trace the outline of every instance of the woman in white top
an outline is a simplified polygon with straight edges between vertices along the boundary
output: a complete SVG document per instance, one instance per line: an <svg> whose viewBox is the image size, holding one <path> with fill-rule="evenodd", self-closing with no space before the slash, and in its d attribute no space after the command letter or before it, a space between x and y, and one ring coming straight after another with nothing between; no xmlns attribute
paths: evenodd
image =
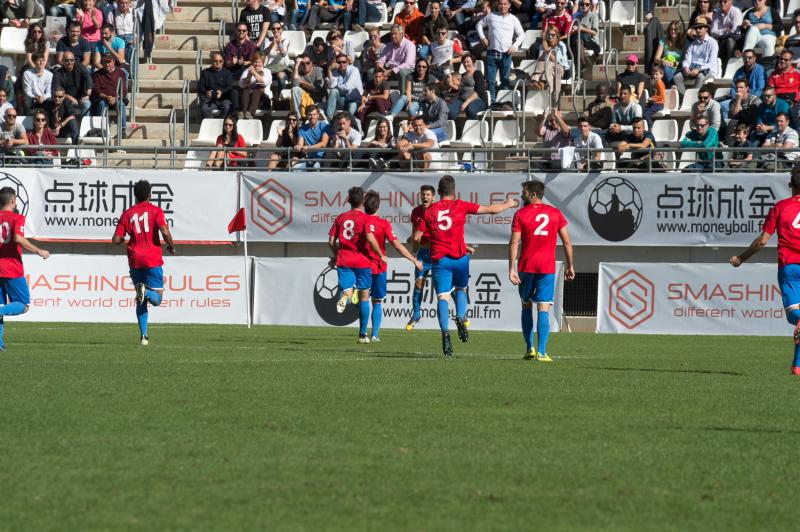
<svg viewBox="0 0 800 532"><path fill-rule="evenodd" d="M288 39L283 38L283 28L280 22L271 22L270 27L272 39L265 42L264 49L265 57L265 66L276 78L278 86L278 95L280 96L282 90L287 88L288 73L291 71L291 67L288 55L289 47L289 43Z"/></svg>
<svg viewBox="0 0 800 532"><path fill-rule="evenodd" d="M266 100L265 110L271 106L268 90L272 81L271 72L264 68L264 54L256 50L252 55L250 59L251 63L250 67L243 72L240 78L239 83L241 95L240 98L240 108L242 111L249 112L254 118L257 111L261 106L262 97L266 96Z"/></svg>

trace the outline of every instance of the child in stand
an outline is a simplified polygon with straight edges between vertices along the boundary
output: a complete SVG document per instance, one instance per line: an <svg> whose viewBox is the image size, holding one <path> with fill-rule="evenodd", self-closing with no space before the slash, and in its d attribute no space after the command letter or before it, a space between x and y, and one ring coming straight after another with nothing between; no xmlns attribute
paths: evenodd
<svg viewBox="0 0 800 532"><path fill-rule="evenodd" d="M750 170L758 168L758 163L753 158L753 152L751 148L758 147L758 143L752 142L748 139L750 132L749 125L741 123L736 126L734 137L734 143L729 147L734 148L739 148L742 150L730 152L730 158L728 162L728 167L732 169L743 170Z"/></svg>
<svg viewBox="0 0 800 532"><path fill-rule="evenodd" d="M663 110L666 96L666 88L663 80L664 72L662 66L654 65L652 68L652 77L654 94L652 96L643 108L643 116L647 122L649 130L653 128L653 115Z"/></svg>

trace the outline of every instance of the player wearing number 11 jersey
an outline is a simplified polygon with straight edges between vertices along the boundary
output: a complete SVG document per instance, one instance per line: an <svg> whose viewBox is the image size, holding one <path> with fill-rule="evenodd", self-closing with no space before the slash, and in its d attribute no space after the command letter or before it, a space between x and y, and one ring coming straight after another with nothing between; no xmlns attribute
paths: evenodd
<svg viewBox="0 0 800 532"><path fill-rule="evenodd" d="M776 203L767 214L761 233L748 248L738 255L730 258L730 265L738 267L767 244L772 234L778 232L778 280L787 321L794 326L794 355L791 370L792 375L800 375L800 167L796 166L792 169L790 184L792 196Z"/></svg>
<svg viewBox="0 0 800 532"><path fill-rule="evenodd" d="M149 345L147 303L158 307L162 300L164 283L162 266L163 259L159 232L167 245L167 249L170 254L175 254L172 236L161 208L150 203L151 185L147 180L140 180L134 184L134 196L137 203L122 214L111 242L117 245L124 243L126 234L130 237L127 244L127 253L131 277L136 293L136 312L140 333L140 345Z"/></svg>
<svg viewBox="0 0 800 532"><path fill-rule="evenodd" d="M537 181L527 181L523 185L521 196L524 206L515 213L512 223L512 231L509 243L509 279L514 285L518 285L522 304L521 320L523 337L526 343L525 359L533 359L544 362L552 362L546 351L550 327L549 318L550 307L553 303L555 284L557 235L561 238L564 247L566 261L565 278L570 281L575 277L572 248L567 228L567 222L561 212L556 208L542 202L545 188L544 183ZM537 319L538 345L536 350L533 346L533 303L537 304Z"/></svg>
<svg viewBox="0 0 800 532"><path fill-rule="evenodd" d="M503 203L485 206L456 199L455 179L447 174L441 178L438 185L439 201L431 205L425 212L423 220L415 229L412 240L417 244L421 242L424 234L429 232L433 283L438 298L437 309L438 319L442 336L442 347L445 357L452 357L452 346L448 328L450 292L455 291L456 323L459 339L463 342L468 341L468 331L465 323L467 306L467 296L466 292L469 276L469 257L464 236L464 228L467 216L471 214L496 214L517 205L512 198Z"/></svg>

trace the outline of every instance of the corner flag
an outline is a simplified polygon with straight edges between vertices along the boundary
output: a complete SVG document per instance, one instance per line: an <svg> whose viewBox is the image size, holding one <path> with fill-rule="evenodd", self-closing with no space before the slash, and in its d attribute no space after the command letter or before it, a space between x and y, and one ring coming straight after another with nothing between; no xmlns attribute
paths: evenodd
<svg viewBox="0 0 800 532"><path fill-rule="evenodd" d="M229 223L227 227L229 234L235 232L245 231L243 240L244 244L244 251L245 269L244 267L245 283L249 294L249 277L248 272L250 268L249 257L247 249L246 217L244 208L240 208ZM247 328L251 327L250 305L249 296L246 306L246 316Z"/></svg>
<svg viewBox="0 0 800 532"><path fill-rule="evenodd" d="M229 223L227 227L229 233L231 233L246 230L246 217L244 208L240 208Z"/></svg>

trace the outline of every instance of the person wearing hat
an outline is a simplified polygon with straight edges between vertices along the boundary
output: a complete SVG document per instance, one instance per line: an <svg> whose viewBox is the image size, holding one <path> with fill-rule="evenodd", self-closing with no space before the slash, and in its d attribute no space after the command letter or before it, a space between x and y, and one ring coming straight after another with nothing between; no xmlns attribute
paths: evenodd
<svg viewBox="0 0 800 532"><path fill-rule="evenodd" d="M101 57L102 69L94 72L92 76L93 88L91 95L92 111L92 116L102 116L104 108L115 109L117 113L117 119L121 121L121 125L124 131L126 124L126 112L125 108L127 96L127 79L122 69L116 68L115 58L109 52ZM121 83L121 101L117 99L117 84Z"/></svg>
<svg viewBox="0 0 800 532"><path fill-rule="evenodd" d="M617 88L616 93L619 97L622 87L627 86L632 88L632 94L636 100L642 100L645 89L651 94L650 85L650 80L648 76L642 73L637 70L639 60L637 55L631 54L626 57L626 69L617 75Z"/></svg>
<svg viewBox="0 0 800 532"><path fill-rule="evenodd" d="M718 70L718 42L709 35L710 25L706 17L698 17L693 27L696 37L688 46L681 65L681 71L676 74L673 81L681 95L685 94L687 82L691 82L693 86L701 87L707 79L718 77L720 74Z"/></svg>

